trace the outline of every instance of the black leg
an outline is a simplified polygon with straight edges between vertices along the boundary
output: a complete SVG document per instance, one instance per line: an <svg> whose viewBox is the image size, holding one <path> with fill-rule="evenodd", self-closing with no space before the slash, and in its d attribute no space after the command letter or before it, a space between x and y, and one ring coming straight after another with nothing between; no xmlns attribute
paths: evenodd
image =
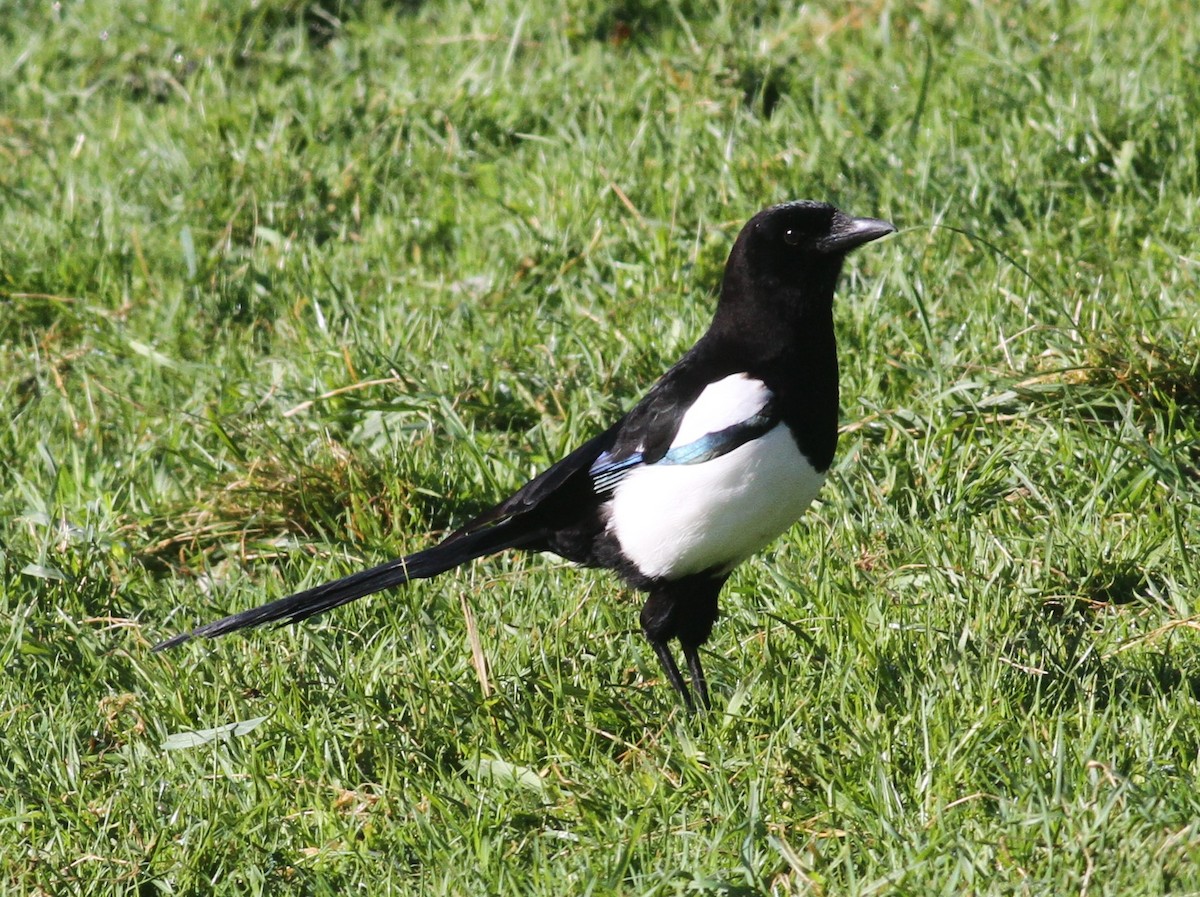
<svg viewBox="0 0 1200 897"><path fill-rule="evenodd" d="M675 660L666 641L655 640L651 639L650 642L672 686L682 698L689 713L695 710L692 697L688 690ZM707 699L705 694L704 699L707 707Z"/></svg>
<svg viewBox="0 0 1200 897"><path fill-rule="evenodd" d="M701 707L705 710L711 710L706 678L703 671L699 654L699 646L681 642L682 651L690 671L692 688L696 693Z"/></svg>
<svg viewBox="0 0 1200 897"><path fill-rule="evenodd" d="M699 647L708 639L718 614L718 594L725 580L725 575L696 574L678 580L653 582L647 589L649 593L640 616L643 632L655 651L671 685L679 694L690 712L695 710L694 695L703 709L711 709L706 679L699 655ZM686 686L675 659L668 648L672 639L678 639L691 676L691 690Z"/></svg>

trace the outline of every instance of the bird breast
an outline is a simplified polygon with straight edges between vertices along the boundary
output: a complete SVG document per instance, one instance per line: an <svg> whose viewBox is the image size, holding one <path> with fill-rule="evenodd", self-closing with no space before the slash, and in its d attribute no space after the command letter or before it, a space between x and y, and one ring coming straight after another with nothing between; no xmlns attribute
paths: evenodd
<svg viewBox="0 0 1200 897"><path fill-rule="evenodd" d="M792 525L810 504L825 480L825 471L817 471L802 454L784 423L779 424L762 436L701 464L650 465L634 470L621 481L609 503L607 527L642 574L651 578L674 579L706 571L725 573L762 548Z"/></svg>

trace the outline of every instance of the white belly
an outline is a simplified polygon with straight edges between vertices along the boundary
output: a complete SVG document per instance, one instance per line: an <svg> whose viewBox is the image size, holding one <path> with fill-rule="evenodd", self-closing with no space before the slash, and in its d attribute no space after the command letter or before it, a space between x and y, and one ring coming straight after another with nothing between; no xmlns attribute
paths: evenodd
<svg viewBox="0 0 1200 897"><path fill-rule="evenodd" d="M773 540L799 518L823 484L826 473L816 471L800 452L785 425L779 424L768 433L712 460L696 464L652 465L634 470L620 482L609 505L609 530L615 535L623 551L645 576L673 579L707 570L726 572Z"/></svg>

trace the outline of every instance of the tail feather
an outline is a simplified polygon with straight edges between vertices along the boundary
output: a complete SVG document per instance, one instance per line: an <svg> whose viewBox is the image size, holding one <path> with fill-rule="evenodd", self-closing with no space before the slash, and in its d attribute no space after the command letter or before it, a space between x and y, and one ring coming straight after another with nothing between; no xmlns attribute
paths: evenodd
<svg viewBox="0 0 1200 897"><path fill-rule="evenodd" d="M156 652L166 650L198 637L213 638L239 630L275 622L292 623L304 620L371 594L415 580L430 578L476 558L525 543L529 534L515 534L504 523L480 531L453 536L433 547L265 604L206 624L158 643L151 649Z"/></svg>

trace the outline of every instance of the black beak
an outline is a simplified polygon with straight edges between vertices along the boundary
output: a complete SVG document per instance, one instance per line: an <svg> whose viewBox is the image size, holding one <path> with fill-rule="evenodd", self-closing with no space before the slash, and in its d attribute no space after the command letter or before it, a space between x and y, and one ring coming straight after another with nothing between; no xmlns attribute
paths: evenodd
<svg viewBox="0 0 1200 897"><path fill-rule="evenodd" d="M897 228L889 222L879 219L863 217L856 218L837 213L829 236L818 242L818 249L826 253L847 253L860 246L895 232Z"/></svg>

